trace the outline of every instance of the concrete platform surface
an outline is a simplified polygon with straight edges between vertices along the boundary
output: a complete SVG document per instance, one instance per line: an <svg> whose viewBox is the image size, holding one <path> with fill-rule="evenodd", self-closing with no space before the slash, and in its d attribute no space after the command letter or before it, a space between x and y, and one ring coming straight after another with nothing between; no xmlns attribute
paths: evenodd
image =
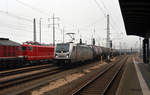
<svg viewBox="0 0 150 95"><path fill-rule="evenodd" d="M128 60L128 63L126 64L126 68L120 83L117 91L116 95L143 95L139 80L138 81L138 77L136 71L135 66L133 62L133 60L131 57L129 62Z"/></svg>
<svg viewBox="0 0 150 95"><path fill-rule="evenodd" d="M146 77L150 77L146 74L147 72L146 68L143 67L145 64L140 62L139 60L138 62L139 58L137 56L135 61L135 58L133 58L133 62L135 66L136 72L138 76L138 80L139 80L142 91L143 95L150 95L150 91L148 87L148 85L145 80L146 79L148 78ZM143 68L140 69L140 66L142 66ZM146 72L141 72L144 70ZM147 75L148 76L143 76L143 75ZM149 74L150 74L150 73L149 72Z"/></svg>
<svg viewBox="0 0 150 95"><path fill-rule="evenodd" d="M150 90L150 65L148 64L139 63L138 66L140 70L145 81L147 85L149 90Z"/></svg>

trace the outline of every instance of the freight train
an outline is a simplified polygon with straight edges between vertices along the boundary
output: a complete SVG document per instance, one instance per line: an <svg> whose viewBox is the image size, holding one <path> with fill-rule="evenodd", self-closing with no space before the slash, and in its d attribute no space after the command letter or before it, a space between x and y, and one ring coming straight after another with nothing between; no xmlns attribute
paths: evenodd
<svg viewBox="0 0 150 95"><path fill-rule="evenodd" d="M92 60L93 54L92 48L89 46L84 45L80 45L72 43L61 43L56 45L55 54L55 60L60 63L65 63L63 62L68 63L73 63L81 61Z"/></svg>
<svg viewBox="0 0 150 95"><path fill-rule="evenodd" d="M9 67L18 66L25 65L23 64L29 63L29 64L41 61L53 60L54 56L54 48L53 46L45 45L41 45L36 43L28 42L21 44L18 43L10 40L6 38L0 38L0 68L5 67Z"/></svg>
<svg viewBox="0 0 150 95"><path fill-rule="evenodd" d="M55 52L55 59L57 63L62 64L69 64L67 63L71 64L74 63L83 62L91 60L96 60L100 59L100 56L103 56L103 58L108 58L113 56L117 56L119 53L119 51L117 50L103 47L94 45L79 44L71 43L60 43L56 45Z"/></svg>
<svg viewBox="0 0 150 95"><path fill-rule="evenodd" d="M56 45L56 49L54 46L47 45L43 45L33 42L26 42L22 44L12 41L6 38L0 38L0 69L4 67L9 67L20 66L28 64L34 64L39 63L45 61L54 60L60 63L71 63L84 62L90 60L96 60L100 59L100 56L103 56L103 58L107 58L113 56L115 56L119 54L119 51L115 49L112 49L94 45L89 45L78 43L79 44L71 43L61 43Z"/></svg>

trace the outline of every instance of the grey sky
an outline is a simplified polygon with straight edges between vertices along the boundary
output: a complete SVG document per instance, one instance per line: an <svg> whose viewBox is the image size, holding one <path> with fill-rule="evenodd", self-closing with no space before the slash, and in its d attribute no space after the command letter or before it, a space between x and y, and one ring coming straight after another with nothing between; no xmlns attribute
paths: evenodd
<svg viewBox="0 0 150 95"><path fill-rule="evenodd" d="M135 47L135 43L138 41L138 37L127 37L125 31L121 14L118 2L118 0L96 0L98 2L99 6L99 8L97 5L95 1L95 0L0 0L0 37L6 37L19 42L29 41L33 40L33 27L32 22L33 18L36 18L37 22L37 41L39 41L39 18L43 18L42 21L42 42L45 43L52 43L52 28L48 29L48 18L52 17L53 12L56 16L60 18L60 20L55 23L60 23L60 27L58 27L59 29L56 29L56 42L60 42L62 41L62 37L60 29L65 26L65 32L72 32L76 33L76 42L79 41L80 36L82 37L83 41L84 42L91 43L91 39L92 35L96 38L96 44L100 43L100 45L105 45L106 43L106 16L103 16L109 13L111 17L110 19L111 27L111 39L113 39L114 47L119 48L119 44L120 40L122 42L122 46L123 48L128 47L128 48ZM95 27L96 33L95 31L95 35L93 31ZM79 28L80 32L78 33L77 31ZM64 37L67 39L67 36Z"/></svg>

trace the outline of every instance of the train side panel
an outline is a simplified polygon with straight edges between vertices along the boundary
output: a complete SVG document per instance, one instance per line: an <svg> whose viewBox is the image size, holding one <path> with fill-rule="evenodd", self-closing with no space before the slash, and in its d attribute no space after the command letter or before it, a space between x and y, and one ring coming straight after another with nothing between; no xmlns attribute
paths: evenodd
<svg viewBox="0 0 150 95"><path fill-rule="evenodd" d="M1 67L6 66L4 67L11 66L9 67L16 65L16 63L20 61L21 60L22 60L20 48L20 44L16 42L10 40L6 38L0 38L0 66L3 66Z"/></svg>
<svg viewBox="0 0 150 95"><path fill-rule="evenodd" d="M92 60L93 58L93 53L92 48L87 46L77 45L75 48L73 47L70 58L72 63L79 62L83 62L87 60Z"/></svg>
<svg viewBox="0 0 150 95"><path fill-rule="evenodd" d="M49 60L54 58L54 47L52 46L47 46L33 45L22 45L22 47L25 47L25 51L24 49L23 52L24 56L26 56L27 60L31 61L42 60Z"/></svg>

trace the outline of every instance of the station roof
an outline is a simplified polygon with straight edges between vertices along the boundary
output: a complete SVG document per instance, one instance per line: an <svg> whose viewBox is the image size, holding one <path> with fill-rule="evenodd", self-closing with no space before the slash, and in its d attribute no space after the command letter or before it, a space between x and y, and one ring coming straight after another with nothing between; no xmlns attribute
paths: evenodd
<svg viewBox="0 0 150 95"><path fill-rule="evenodd" d="M119 0L120 5L122 14L124 21L127 34L128 35L135 35L143 37L150 37L150 0Z"/></svg>

